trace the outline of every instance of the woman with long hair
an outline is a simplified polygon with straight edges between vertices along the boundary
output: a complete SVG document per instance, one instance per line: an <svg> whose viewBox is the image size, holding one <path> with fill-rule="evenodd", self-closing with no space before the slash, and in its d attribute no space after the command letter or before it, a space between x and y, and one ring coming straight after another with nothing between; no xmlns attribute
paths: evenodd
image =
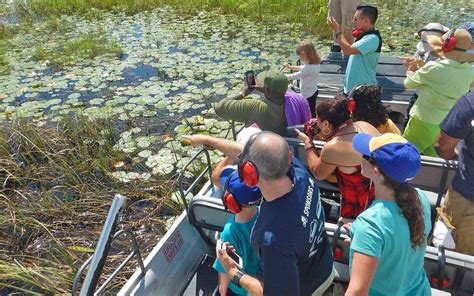
<svg viewBox="0 0 474 296"><path fill-rule="evenodd" d="M343 96L337 96L330 100L321 102L316 108L316 119L318 128L323 138L327 143L324 146L319 155L313 144L313 140L306 134L297 131L299 139L304 142L307 153L307 163L310 170L316 179L320 180L324 180L330 176L334 171L336 175L338 187L342 195L341 216L349 219L353 219L365 209L368 207L374 198L374 192L370 185L370 180L361 175L361 163L362 159L361 155L354 150L352 146L352 138L359 133L365 133L373 135L379 135L378 131L368 123L363 121L353 122L351 118L348 105L350 100Z"/></svg>
<svg viewBox="0 0 474 296"><path fill-rule="evenodd" d="M431 230L430 205L424 193L411 187L408 182L416 176L421 166L421 157L415 146L399 135L388 133L378 136L359 134L353 138L353 148L362 155L362 174L373 182L375 190L375 200L369 208L356 218L350 227L350 235L351 239L349 264L351 272L351 278L346 295L431 295L430 286L423 266L428 234Z"/></svg>
<svg viewBox="0 0 474 296"><path fill-rule="evenodd" d="M382 89L380 86L372 85L358 85L349 93L348 98L354 100L354 109L352 113L352 117L353 121L364 121L369 123L375 127L380 133L389 133L402 134L398 128L389 117L386 107L382 104Z"/></svg>

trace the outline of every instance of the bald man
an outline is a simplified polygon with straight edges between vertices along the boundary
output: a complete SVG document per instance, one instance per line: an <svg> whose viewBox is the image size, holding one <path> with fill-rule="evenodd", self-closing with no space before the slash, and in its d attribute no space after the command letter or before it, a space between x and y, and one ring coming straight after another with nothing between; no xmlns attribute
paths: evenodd
<svg viewBox="0 0 474 296"><path fill-rule="evenodd" d="M260 208L260 213L252 231L251 241L252 247L261 263L257 277L249 276L238 269L232 259L223 250L217 250L217 257L235 285L239 285L252 295L317 295L321 295L330 285L334 277L333 268L333 257L324 226L325 217L316 182L299 160L291 157L288 144L283 138L273 132L262 132L253 136L241 149L239 160L240 167L245 167L239 175L244 182L254 182L261 192L264 198ZM235 155L239 148L228 140L199 135L190 137L191 142L198 144L205 144L224 149L227 155Z"/></svg>

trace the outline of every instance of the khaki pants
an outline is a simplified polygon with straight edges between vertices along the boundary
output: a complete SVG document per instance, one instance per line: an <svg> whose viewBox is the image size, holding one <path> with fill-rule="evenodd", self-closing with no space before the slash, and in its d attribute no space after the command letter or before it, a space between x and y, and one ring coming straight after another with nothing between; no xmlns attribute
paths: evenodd
<svg viewBox="0 0 474 296"><path fill-rule="evenodd" d="M336 273L334 268L334 266L330 275L326 280L326 281L322 283L312 295L313 296L322 296L327 289L329 288L332 283Z"/></svg>
<svg viewBox="0 0 474 296"><path fill-rule="evenodd" d="M474 202L470 201L454 190L451 185L446 195L444 203L441 208L437 208L438 215L438 219L441 219L445 223L447 227L452 229L452 235L456 245L455 251L469 255L474 255Z"/></svg>
<svg viewBox="0 0 474 296"><path fill-rule="evenodd" d="M328 7L328 15L334 17L338 23L342 25L343 33L345 38L349 43L353 43L352 30L353 26L352 23L352 19L355 13L356 7L360 4L360 0L329 0Z"/></svg>

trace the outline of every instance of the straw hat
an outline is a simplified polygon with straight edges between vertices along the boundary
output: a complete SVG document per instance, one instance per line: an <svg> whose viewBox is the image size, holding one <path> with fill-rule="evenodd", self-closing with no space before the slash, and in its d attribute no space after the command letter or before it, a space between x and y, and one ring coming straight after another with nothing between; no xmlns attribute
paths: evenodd
<svg viewBox="0 0 474 296"><path fill-rule="evenodd" d="M446 27L439 23L429 23L422 28L422 29L415 33L415 36L422 40L417 44L416 48L420 51L427 52L429 52L433 50L427 42L426 40L427 36L433 35L439 37L440 37L445 33L449 31L449 28Z"/></svg>
<svg viewBox="0 0 474 296"><path fill-rule="evenodd" d="M440 37L434 36L427 36L427 41L437 54L443 58L455 60L461 63L470 62L474 62L474 54L466 52L471 47L472 39L471 35L468 30L462 29L454 29L454 32L453 36L457 41L454 49L448 52L443 51L442 47L446 39L448 39L448 36L453 30L451 30Z"/></svg>

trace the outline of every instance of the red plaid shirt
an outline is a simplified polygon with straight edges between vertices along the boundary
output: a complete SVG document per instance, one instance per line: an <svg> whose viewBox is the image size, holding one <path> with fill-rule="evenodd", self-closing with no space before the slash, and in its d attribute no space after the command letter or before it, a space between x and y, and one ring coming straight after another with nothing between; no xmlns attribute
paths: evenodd
<svg viewBox="0 0 474 296"><path fill-rule="evenodd" d="M355 218L369 206L375 198L374 187L370 187L370 180L361 174L361 166L357 166L357 171L351 174L347 174L341 171L337 167L336 172L339 190L342 196L341 207L341 216L345 218Z"/></svg>

